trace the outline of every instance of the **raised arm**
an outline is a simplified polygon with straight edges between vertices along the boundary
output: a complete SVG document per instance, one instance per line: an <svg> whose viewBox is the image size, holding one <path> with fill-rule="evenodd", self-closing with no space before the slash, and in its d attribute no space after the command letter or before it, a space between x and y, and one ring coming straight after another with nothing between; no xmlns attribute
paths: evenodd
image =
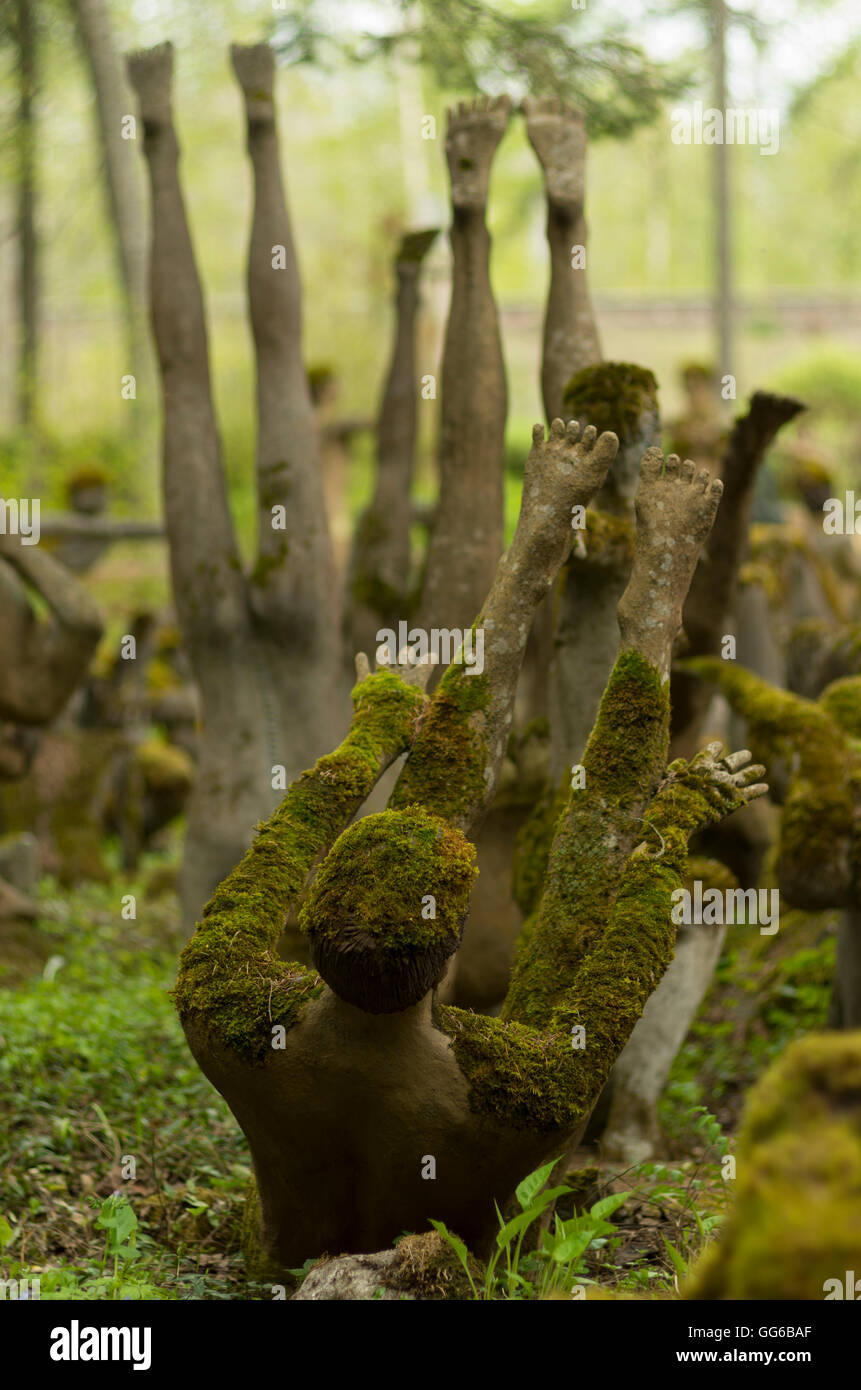
<svg viewBox="0 0 861 1390"><path fill-rule="evenodd" d="M542 425L533 427L533 446L526 464L519 522L511 545L499 561L491 591L473 627L476 643L483 641L484 671L472 674L462 660L454 662L441 681L419 735L389 802L395 808L419 803L469 834L473 833L493 799L511 725L517 681L535 612L556 578L572 542L571 516L573 506L587 506L602 484L619 445L615 435L608 432L598 437L591 426L580 435L578 423L554 420L547 439Z"/></svg>
<svg viewBox="0 0 861 1390"><path fill-rule="evenodd" d="M723 757L720 744L710 744L689 763L679 760L672 764L643 818L644 840L627 859L607 925L597 935L592 951L583 962L564 1001L565 1021L585 1028L585 1056L598 1065L602 1082L630 1036L646 1003L672 959L675 930L671 914L672 892L684 885L689 837L767 792L763 765L751 764L747 749Z"/></svg>
<svg viewBox="0 0 861 1390"><path fill-rule="evenodd" d="M184 1027L215 1033L226 1044L261 1057L270 1043L270 1023L287 1022L318 977L313 972L275 956L274 948L288 910L302 890L311 869L350 822L386 768L409 746L427 699L418 686L408 684L395 672L378 671L363 678L353 691L354 714L349 733L338 749L320 760L292 784L276 812L259 828L256 838L239 865L217 888L182 956L174 1000Z"/></svg>

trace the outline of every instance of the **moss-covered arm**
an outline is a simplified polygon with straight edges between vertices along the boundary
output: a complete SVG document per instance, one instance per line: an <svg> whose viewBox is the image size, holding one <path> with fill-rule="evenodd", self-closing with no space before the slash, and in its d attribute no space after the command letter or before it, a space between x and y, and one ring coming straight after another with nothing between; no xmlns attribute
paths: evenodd
<svg viewBox="0 0 861 1390"><path fill-rule="evenodd" d="M344 830L387 767L409 746L427 702L422 690L389 670L367 675L353 690L354 717L347 737L335 752L324 757L292 784L276 812L258 828L256 839L238 866L217 888L181 958L175 1001L183 1026L213 1030L227 1045L262 1056L270 1043L272 1023L292 1023L301 1005L320 983L316 973L277 957L273 950L288 910L301 892L312 866Z"/></svg>
<svg viewBox="0 0 861 1390"><path fill-rule="evenodd" d="M538 995L543 1026L538 1029L504 1015L502 1019L480 1017L455 1008L437 1007L435 1024L450 1037L456 1059L470 1085L471 1108L517 1129L570 1135L586 1117L672 956L675 928L671 917L672 892L684 884L687 862L687 841L694 831L725 816L768 789L754 780L763 772L760 766L748 766L746 750L721 759L718 745L710 745L690 763L673 763L647 811L647 840L632 852L621 874L616 900L590 954L572 975L555 966L556 996ZM580 1041L573 1031L585 1030Z"/></svg>
<svg viewBox="0 0 861 1390"><path fill-rule="evenodd" d="M750 740L756 754L770 760L780 758L793 769L782 811L777 871L780 889L793 904L809 910L848 905L861 878L861 839L857 831L857 808L861 802L861 752L838 720L832 698L836 689L830 686L818 703L772 686L747 670L712 658L688 659L681 665L701 678L716 683L735 710L747 720Z"/></svg>
<svg viewBox="0 0 861 1390"><path fill-rule="evenodd" d="M547 439L540 424L533 429L533 446L526 464L520 514L512 544L500 560L491 590L473 630L482 633L484 671L470 673L462 661L452 664L441 682L421 731L389 803L395 809L419 803L469 834L477 828L495 793L511 724L516 686L535 612L551 587L569 551L573 535L571 524L573 506L587 506L601 485L619 446L615 435L608 432L598 437L591 426L580 435L578 424L554 420Z"/></svg>
<svg viewBox="0 0 861 1390"><path fill-rule="evenodd" d="M645 838L628 859L607 925L597 938L595 948L582 965L566 998L565 1022L583 1025L587 1052L604 1076L625 1044L672 958L676 929L671 917L672 893L684 885L687 872L687 847L691 834L717 822L768 790L759 780L765 769L760 765L749 765L749 753L745 750L721 758L721 745L711 744L688 764L681 760L673 763L644 817Z"/></svg>
<svg viewBox="0 0 861 1390"><path fill-rule="evenodd" d="M599 930L604 926L627 857L643 835L642 816L660 781L667 754L669 719L668 683L635 651L621 653L612 671L584 757L585 786L573 790L556 825L543 894L535 928L519 953L502 1016L540 1028L548 1027Z"/></svg>

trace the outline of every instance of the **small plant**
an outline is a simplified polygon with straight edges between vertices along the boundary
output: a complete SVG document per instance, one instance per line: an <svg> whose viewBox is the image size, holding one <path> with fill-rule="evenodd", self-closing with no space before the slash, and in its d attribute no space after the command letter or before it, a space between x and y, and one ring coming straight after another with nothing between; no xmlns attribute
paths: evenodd
<svg viewBox="0 0 861 1390"><path fill-rule="evenodd" d="M586 1277L585 1255L591 1249L601 1249L615 1234L615 1227L607 1218L624 1204L630 1193L613 1194L598 1201L589 1211L564 1221L554 1212L554 1228L542 1230L537 1248L522 1252L526 1233L548 1210L557 1199L571 1192L568 1186L544 1187L558 1160L553 1160L524 1178L515 1191L521 1211L506 1223L496 1207L501 1228L496 1237L496 1247L486 1267L484 1283L480 1290L475 1284L466 1245L440 1221L430 1221L432 1225L454 1249L466 1273L475 1300L540 1298L559 1290L569 1291L574 1283L593 1282ZM504 1269L499 1268L504 1256Z"/></svg>

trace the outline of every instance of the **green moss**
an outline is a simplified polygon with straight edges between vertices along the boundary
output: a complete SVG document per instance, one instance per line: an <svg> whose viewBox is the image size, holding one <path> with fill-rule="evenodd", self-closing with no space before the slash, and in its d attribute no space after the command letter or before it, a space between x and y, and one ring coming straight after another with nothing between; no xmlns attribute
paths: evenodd
<svg viewBox="0 0 861 1390"><path fill-rule="evenodd" d="M828 1279L845 1280L845 1271L856 1269L861 1231L861 1033L826 1034L806 1038L791 1045L750 1094L738 1140L735 1203L720 1238L696 1268L683 1294L690 1299L823 1299Z"/></svg>
<svg viewBox="0 0 861 1390"><path fill-rule="evenodd" d="M558 1002L605 924L628 852L644 833L638 816L660 778L666 756L669 718L668 687L657 672L634 651L621 654L610 676L584 757L586 788L573 790L554 824L554 836L547 863L545 888L537 923L528 947L520 950L502 1015L536 1026L547 1027ZM532 841L533 859L524 881L521 869L520 889L527 907L534 901L535 879L541 872L551 819L567 788L563 782L542 823L537 820L525 838Z"/></svg>
<svg viewBox="0 0 861 1390"><path fill-rule="evenodd" d="M366 816L345 830L325 859L299 918L302 930L322 940L337 938L343 923L381 939L386 951L398 955L428 948L440 941L449 941L453 950L459 940L472 884L477 874L474 848L460 832L418 806ZM435 898L435 917L422 916L423 899L429 894Z"/></svg>
<svg viewBox="0 0 861 1390"><path fill-rule="evenodd" d="M474 810L483 800L486 790L487 751L480 725L481 714L490 702L489 680L485 675L467 675L463 664L449 667L438 687L415 744L397 782L388 805L397 810L409 805L421 805L453 824L466 824Z"/></svg>
<svg viewBox="0 0 861 1390"><path fill-rule="evenodd" d="M630 363L604 363L585 368L572 377L565 389L564 406L566 417L577 419L581 425L592 424L599 433L609 430L616 433L622 447L635 441L643 431L644 419L657 413L657 381L651 371Z"/></svg>
<svg viewBox="0 0 861 1390"><path fill-rule="evenodd" d="M135 748L134 758L144 777L147 787L157 790L165 790L183 786L190 787L193 780L194 772L192 760L184 750L156 739L149 739Z"/></svg>
<svg viewBox="0 0 861 1390"><path fill-rule="evenodd" d="M824 690L819 698L819 703L843 732L857 739L861 737L861 676L851 676L834 681Z"/></svg>
<svg viewBox="0 0 861 1390"><path fill-rule="evenodd" d="M258 1282L284 1285L287 1294L296 1287L298 1280L290 1271L284 1268L265 1250L261 1238L260 1199L255 1178L252 1174L246 1188L240 1242L247 1278Z"/></svg>
<svg viewBox="0 0 861 1390"><path fill-rule="evenodd" d="M799 754L802 774L812 780L839 781L843 757L839 732L827 712L816 703L772 686L744 668L712 657L684 659L677 663L679 669L696 675L717 685L735 710L747 720L753 754L767 765L781 760L791 762L795 753Z"/></svg>
<svg viewBox="0 0 861 1390"><path fill-rule="evenodd" d="M256 839L238 867L217 888L194 935L182 953L174 1001L184 1026L207 1031L249 1060L263 1061L269 1051L273 1024L294 1025L306 1003L324 988L315 972L277 957L274 949L289 907L297 900L315 860L333 844L374 786L381 771L409 745L425 696L391 672L379 671L366 678L353 691L354 716L349 735L335 752L322 758L292 786L271 818L258 828Z"/></svg>
<svg viewBox="0 0 861 1390"><path fill-rule="evenodd" d="M65 483L66 492L70 501L74 499L74 494L81 490L107 487L110 482L110 474L106 469L96 464L90 464L78 467L67 476Z"/></svg>
<svg viewBox="0 0 861 1390"><path fill-rule="evenodd" d="M281 569L289 553L289 544L286 534L279 537L278 543L274 551L258 555L250 577L251 583L262 588L266 587L274 573Z"/></svg>
<svg viewBox="0 0 861 1390"><path fill-rule="evenodd" d="M623 518L604 511L588 509L586 513L585 546L588 559L593 563L598 562L615 570L624 571L629 568L633 560L634 546L634 529L630 522ZM575 558L569 561L569 565L578 563Z"/></svg>
<svg viewBox="0 0 861 1390"><path fill-rule="evenodd" d="M685 879L689 833L721 818L733 803L719 797L705 769L676 762L654 797L666 754L669 710L667 682L634 651L623 654L614 667L584 759L587 787L572 793L556 830L541 907L521 937L511 986L499 1021L445 1008L437 1009L438 1024L451 1038L455 1056L470 1085L470 1104L475 1111L522 1129L571 1134L585 1118L672 955L675 930L671 917L672 893ZM585 1048L572 1047L572 1030L579 1025L585 1030Z"/></svg>
<svg viewBox="0 0 861 1390"><path fill-rule="evenodd" d="M148 663L146 675L147 689L150 693L156 694L169 690L178 689L182 683L174 670L167 661L159 657L155 657Z"/></svg>
<svg viewBox="0 0 861 1390"><path fill-rule="evenodd" d="M516 837L512 875L512 889L515 900L525 916L531 914L539 903L545 879L550 852L557 823L567 804L571 780L566 772L556 791L547 786Z"/></svg>
<svg viewBox="0 0 861 1390"><path fill-rule="evenodd" d="M780 877L785 881L833 884L836 902L842 902L853 875L846 858L861 792L861 757L825 702L814 702L774 687L744 669L713 658L698 658L680 662L680 669L690 671L716 683L732 705L748 722L750 744L755 756L769 766L780 760L795 769L782 812L780 843ZM850 690L845 701L851 711L855 698ZM839 688L834 699L843 707L843 692Z"/></svg>
<svg viewBox="0 0 861 1390"><path fill-rule="evenodd" d="M441 1026L452 1035L454 1052L471 1086L470 1103L477 1111L528 1129L573 1131L586 1116L671 958L676 931L671 916L672 895L688 875L687 844L690 835L743 804L740 796L716 789L707 765L673 763L645 808L641 800L657 779L667 741L668 697L657 671L635 653L625 653L615 665L586 755L587 787L573 793L556 831L546 886L534 924L519 944L512 981L499 1024L454 1011L440 1011ZM584 1029L585 1049L571 1047L573 1028Z"/></svg>

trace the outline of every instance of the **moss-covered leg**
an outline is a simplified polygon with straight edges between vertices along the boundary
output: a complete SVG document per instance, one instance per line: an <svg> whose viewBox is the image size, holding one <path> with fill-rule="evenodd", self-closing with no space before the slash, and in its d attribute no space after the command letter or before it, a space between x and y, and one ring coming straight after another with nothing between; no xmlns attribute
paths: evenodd
<svg viewBox="0 0 861 1390"><path fill-rule="evenodd" d="M443 677L409 758L389 802L394 809L418 802L468 833L474 831L494 797L511 723L516 685L535 612L552 585L569 550L573 534L570 523L573 506L587 506L602 483L619 445L615 435L588 428L580 435L578 423L555 420L546 439L543 425L533 427L533 446L526 464L520 514L513 542L499 562L491 591L474 625L474 652L483 654L483 671L456 660Z"/></svg>
<svg viewBox="0 0 861 1390"><path fill-rule="evenodd" d="M177 1009L190 1041L203 1042L211 1035L249 1057L262 1056L270 1043L272 1023L288 1023L319 980L314 972L279 959L273 949L288 909L301 891L312 866L349 823L385 769L408 747L427 700L421 689L392 672L378 671L361 680L353 692L354 715L349 733L337 750L321 759L292 785L277 810L259 829L254 842L236 869L219 885L182 957L175 995Z"/></svg>

